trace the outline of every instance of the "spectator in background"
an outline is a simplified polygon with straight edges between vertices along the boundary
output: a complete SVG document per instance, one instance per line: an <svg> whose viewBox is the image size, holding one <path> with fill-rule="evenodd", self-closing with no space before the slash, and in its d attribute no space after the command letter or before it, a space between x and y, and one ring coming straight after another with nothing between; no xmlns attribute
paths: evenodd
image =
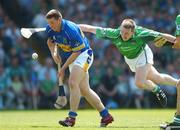
<svg viewBox="0 0 180 130"><path fill-rule="evenodd" d="M162 86L162 88L166 93L168 96L168 106L171 107L171 108L176 106L176 87L168 86ZM166 68L166 73L167 73L171 75L175 78L179 78L179 76L176 72L174 67L173 64L168 64Z"/></svg>
<svg viewBox="0 0 180 130"><path fill-rule="evenodd" d="M19 58L16 56L12 56L11 59L11 64L7 71L8 71L9 77L11 78L15 76L19 76L22 80L22 81L24 84L27 80L27 76L26 78L27 74L26 76L27 71L25 71L25 68L21 66L20 66L19 62Z"/></svg>
<svg viewBox="0 0 180 130"><path fill-rule="evenodd" d="M130 88L129 94L131 97L131 101L133 102L130 102L134 104L132 105L135 105L136 108L142 108L143 106L144 95L144 91L138 88L135 84L135 80L134 76L130 76L129 78L129 82Z"/></svg>
<svg viewBox="0 0 180 130"><path fill-rule="evenodd" d="M30 88L32 100L32 108L37 109L38 108L39 94L39 84L38 75L38 71L36 69L34 64L31 64L31 70L29 74L30 76L29 75L30 80L29 78L30 82ZM30 101L29 105L31 103Z"/></svg>
<svg viewBox="0 0 180 130"><path fill-rule="evenodd" d="M38 77L38 73L41 68L40 64L36 61L31 61L29 68L28 75L28 81L29 85L26 86L25 92L27 96L27 98L28 106L26 107L36 109L38 108L39 98L40 95L39 92L40 83Z"/></svg>
<svg viewBox="0 0 180 130"><path fill-rule="evenodd" d="M45 17L45 15L47 11L46 9L43 9L39 12L41 13L36 14L36 16L34 18L32 23L35 28L39 28L46 27L47 23ZM45 38L46 34L45 36L45 32L41 32L36 35L38 35L43 38Z"/></svg>
<svg viewBox="0 0 180 130"><path fill-rule="evenodd" d="M19 53L21 61L20 60L21 64L22 65L27 68L30 67L31 59L31 55L33 51L32 48L29 47L27 42L23 39L21 39L19 43L19 48L20 46L21 50Z"/></svg>
<svg viewBox="0 0 180 130"><path fill-rule="evenodd" d="M46 79L46 75L44 75L48 72L49 73L49 77L52 82L56 83L57 81L57 75L56 70L53 65L54 65L53 62L52 58L49 57L45 59L45 65L43 66L42 67L39 71L39 77L38 77L40 81L42 81Z"/></svg>
<svg viewBox="0 0 180 130"><path fill-rule="evenodd" d="M8 89L9 86L10 88L10 79L7 75L6 69L4 67L2 63L0 63L0 109L4 109L5 101L5 95L8 93L6 93Z"/></svg>
<svg viewBox="0 0 180 130"><path fill-rule="evenodd" d="M95 60L94 64L92 65L93 67L94 68L90 69L90 75L94 75L92 77L94 78L90 78L90 83L92 87L91 87L95 92L100 82L102 74L101 73L101 69L95 69L97 68L101 68L102 67L102 63L100 59L96 59L98 60Z"/></svg>
<svg viewBox="0 0 180 130"><path fill-rule="evenodd" d="M24 109L25 108L24 104L25 100L24 90L25 88L23 82L21 80L19 75L13 75L12 77L12 81L11 85L14 95L14 100L13 100L15 103L15 108L18 109Z"/></svg>
<svg viewBox="0 0 180 130"><path fill-rule="evenodd" d="M45 17L45 15L47 11L48 10L43 9L39 12L41 13L36 14L34 18L32 23L34 27L38 28L45 27L47 24Z"/></svg>
<svg viewBox="0 0 180 130"><path fill-rule="evenodd" d="M56 98L57 94L56 96L57 91L56 84L51 78L50 74L47 69L44 74L45 74L45 79L41 80L40 85L40 93L41 95L39 103L39 108L47 108L51 107L52 108L53 106L54 101L55 103Z"/></svg>
<svg viewBox="0 0 180 130"><path fill-rule="evenodd" d="M106 105L107 105L112 102L114 101L115 102L119 105L120 105L119 98L120 98L117 92L116 86L115 86L117 83L117 78L113 75L113 71L111 67L108 67L107 70L106 74L102 76L101 81L100 80L101 84L97 89L98 95L99 93L101 100L102 98L102 102Z"/></svg>
<svg viewBox="0 0 180 130"><path fill-rule="evenodd" d="M118 83L116 85L117 92L119 96L118 95L119 99L118 98L119 102L119 107L122 108L128 107L130 102L130 93L129 95L130 88L128 84L128 80L127 82L128 79L126 75L119 75L118 78Z"/></svg>
<svg viewBox="0 0 180 130"><path fill-rule="evenodd" d="M1 40L0 43L0 64L3 64L5 61L5 53L2 47L2 43L3 44Z"/></svg>

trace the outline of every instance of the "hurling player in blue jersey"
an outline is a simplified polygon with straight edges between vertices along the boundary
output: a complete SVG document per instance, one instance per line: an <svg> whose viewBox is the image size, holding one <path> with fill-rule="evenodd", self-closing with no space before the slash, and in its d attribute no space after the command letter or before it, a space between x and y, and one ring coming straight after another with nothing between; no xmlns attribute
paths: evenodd
<svg viewBox="0 0 180 130"><path fill-rule="evenodd" d="M61 13L57 10L52 9L54 10L50 10L46 15L46 18L48 22L48 26L46 27L46 31L48 35L48 38L47 43L50 50L52 56L56 64L61 63L62 56L67 58L67 59L63 65L59 73L59 76L64 77L64 73L67 68L69 67L70 73L68 84L69 84L70 92L70 110L68 116L65 120L59 121L60 125L65 126L74 126L77 114L77 110L80 102L81 95L85 97L85 98L94 108L98 110L102 118L100 126L104 127L106 126L113 121L113 118L109 113L102 103L98 95L90 88L89 81L89 75L88 70L90 67L93 61L93 54L92 50L89 45L89 42L80 29L76 24L70 21L63 19ZM54 55L54 49L57 43L58 47L62 49L63 53L60 57L60 55Z"/></svg>

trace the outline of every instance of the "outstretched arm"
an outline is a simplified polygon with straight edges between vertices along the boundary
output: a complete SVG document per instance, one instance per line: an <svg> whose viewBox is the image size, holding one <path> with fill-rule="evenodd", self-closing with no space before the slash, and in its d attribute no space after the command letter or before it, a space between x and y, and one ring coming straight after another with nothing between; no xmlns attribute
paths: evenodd
<svg viewBox="0 0 180 130"><path fill-rule="evenodd" d="M176 18L176 37L173 36L168 34L163 34L162 37L166 40L172 43L173 43L172 46L172 48L179 49L180 49L180 16L179 14ZM157 44L159 45L163 45L166 43L162 44Z"/></svg>
<svg viewBox="0 0 180 130"><path fill-rule="evenodd" d="M158 36L160 37L155 38L154 43L156 47L161 47L165 45L167 43L168 43L173 46L174 46L174 45L176 41L176 37L173 36L169 34L162 33Z"/></svg>
<svg viewBox="0 0 180 130"><path fill-rule="evenodd" d="M159 36L159 38L158 36L155 40L155 46L157 47L161 47L164 46L168 41L172 46L173 48L176 42L177 37L176 39L176 37L169 34L163 33L162 32Z"/></svg>
<svg viewBox="0 0 180 130"><path fill-rule="evenodd" d="M163 33L161 33L161 36L168 41L172 43L175 43L176 39L176 37L169 34Z"/></svg>
<svg viewBox="0 0 180 130"><path fill-rule="evenodd" d="M85 24L78 24L79 28L80 27L83 32L89 32L95 34L96 34L96 29L101 28L101 27L94 26Z"/></svg>
<svg viewBox="0 0 180 130"><path fill-rule="evenodd" d="M80 27L83 32L89 32L97 35L95 36L98 38L104 38L108 39L117 38L120 34L120 30L118 29L108 28L104 28L96 26L89 25L83 24L79 24L78 26Z"/></svg>

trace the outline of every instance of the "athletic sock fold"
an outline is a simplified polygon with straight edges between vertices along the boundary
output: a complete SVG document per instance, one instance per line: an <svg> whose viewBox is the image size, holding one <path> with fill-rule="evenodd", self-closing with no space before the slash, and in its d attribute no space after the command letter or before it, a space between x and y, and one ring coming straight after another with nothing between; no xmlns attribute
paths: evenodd
<svg viewBox="0 0 180 130"><path fill-rule="evenodd" d="M180 124L180 115L175 115L177 116L174 116L173 122L176 123Z"/></svg>
<svg viewBox="0 0 180 130"><path fill-rule="evenodd" d="M157 86L151 91L154 93L159 93L160 92L160 88L161 87Z"/></svg>
<svg viewBox="0 0 180 130"><path fill-rule="evenodd" d="M68 117L75 118L76 118L77 114L76 112L70 111L69 111L68 115L70 116Z"/></svg>
<svg viewBox="0 0 180 130"><path fill-rule="evenodd" d="M100 112L100 116L102 117L106 117L109 113L107 109L106 108L104 109Z"/></svg>

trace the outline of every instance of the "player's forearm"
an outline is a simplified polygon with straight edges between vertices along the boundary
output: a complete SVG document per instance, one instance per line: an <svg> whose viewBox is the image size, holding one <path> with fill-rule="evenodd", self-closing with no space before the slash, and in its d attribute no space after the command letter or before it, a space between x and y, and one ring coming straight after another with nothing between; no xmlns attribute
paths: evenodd
<svg viewBox="0 0 180 130"><path fill-rule="evenodd" d="M160 35L168 41L172 43L175 43L176 39L176 37L169 34L163 33Z"/></svg>
<svg viewBox="0 0 180 130"><path fill-rule="evenodd" d="M61 58L58 54L58 50L57 45L52 42L51 41L49 38L47 42L48 46L48 47L51 53L51 55L53 59L56 64L61 64Z"/></svg>
<svg viewBox="0 0 180 130"><path fill-rule="evenodd" d="M72 63L73 63L74 60L79 56L80 52L75 52L71 54L71 55L67 60L62 67L62 69L66 70L64 69L68 68L68 66Z"/></svg>
<svg viewBox="0 0 180 130"><path fill-rule="evenodd" d="M52 56L54 56L54 52L55 44L53 44L48 38L47 44Z"/></svg>
<svg viewBox="0 0 180 130"><path fill-rule="evenodd" d="M58 46L56 44L54 47L53 55L54 57L58 56Z"/></svg>
<svg viewBox="0 0 180 130"><path fill-rule="evenodd" d="M96 29L99 28L101 27L99 27L85 24L79 24L78 26L80 27L83 32L89 32L95 34L96 34Z"/></svg>

